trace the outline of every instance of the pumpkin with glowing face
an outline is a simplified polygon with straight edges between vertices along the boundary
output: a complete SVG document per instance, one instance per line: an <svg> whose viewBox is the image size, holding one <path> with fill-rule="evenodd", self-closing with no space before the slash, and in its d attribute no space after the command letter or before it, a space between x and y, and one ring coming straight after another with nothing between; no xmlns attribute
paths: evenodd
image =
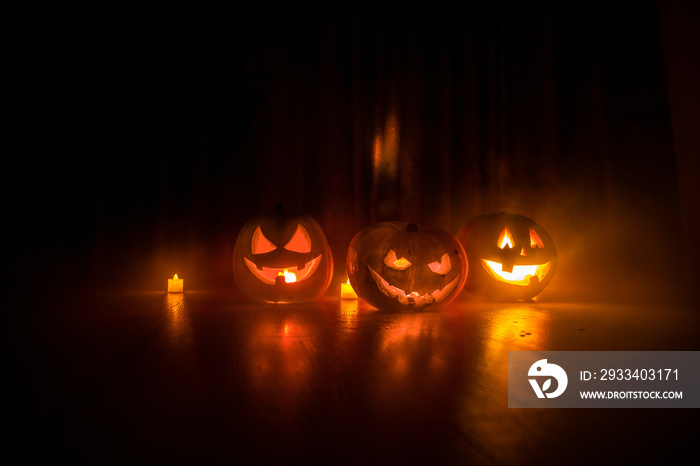
<svg viewBox="0 0 700 466"><path fill-rule="evenodd" d="M458 233L457 237L463 245L471 265L466 289L489 297L510 300L528 299L538 295L552 279L557 265L557 253L553 242L547 231L530 218L517 214L499 213L472 218Z"/></svg>
<svg viewBox="0 0 700 466"><path fill-rule="evenodd" d="M425 229L417 225L400 222L382 222L362 229L352 240L348 252L346 265L350 282L359 297L375 307L382 309L416 309L427 308L436 309L444 306L457 296L463 287L467 276L467 259L462 247L453 235L445 231Z"/></svg>
<svg viewBox="0 0 700 466"><path fill-rule="evenodd" d="M233 256L234 277L239 288L253 299L266 302L285 303L310 301L321 295L327 288L331 281L333 270L333 262L329 246L321 227L310 216L286 212L279 205L274 213L260 216L249 221L243 226L235 244Z"/></svg>

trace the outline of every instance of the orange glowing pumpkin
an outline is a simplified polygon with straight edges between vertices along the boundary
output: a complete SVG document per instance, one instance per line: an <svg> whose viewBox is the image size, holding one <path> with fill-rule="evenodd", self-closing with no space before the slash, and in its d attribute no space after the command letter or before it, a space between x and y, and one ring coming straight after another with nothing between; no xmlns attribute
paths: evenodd
<svg viewBox="0 0 700 466"><path fill-rule="evenodd" d="M540 293L552 279L557 266L557 253L553 241L545 229L529 218L518 214L499 213L472 218L458 233L457 237L464 247L466 254L471 265L465 289L474 293L497 299L516 300L532 298Z"/></svg>
<svg viewBox="0 0 700 466"><path fill-rule="evenodd" d="M253 299L266 302L287 303L310 301L320 296L328 287L332 278L333 262L329 245L321 228L311 216L286 212L279 204L275 212L259 216L249 221L243 226L235 244L233 256L233 265L234 277L239 288Z"/></svg>
<svg viewBox="0 0 700 466"><path fill-rule="evenodd" d="M362 229L354 238L349 247L346 264L350 283L360 298L379 309L417 309L424 308L437 309L444 306L457 296L464 286L468 270L466 256L462 247L453 235L445 231L425 229L417 225L400 222L382 222Z"/></svg>

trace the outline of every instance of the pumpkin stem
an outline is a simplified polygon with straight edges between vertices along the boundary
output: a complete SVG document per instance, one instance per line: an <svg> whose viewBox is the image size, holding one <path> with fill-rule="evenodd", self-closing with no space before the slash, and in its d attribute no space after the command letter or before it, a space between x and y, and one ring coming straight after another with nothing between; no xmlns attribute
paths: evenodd
<svg viewBox="0 0 700 466"><path fill-rule="evenodd" d="M275 211L279 213L282 212L284 212L284 208L282 204L278 202L278 203L275 204Z"/></svg>
<svg viewBox="0 0 700 466"><path fill-rule="evenodd" d="M418 226L417 224L409 223L408 223L406 227L406 232L418 232L419 227Z"/></svg>

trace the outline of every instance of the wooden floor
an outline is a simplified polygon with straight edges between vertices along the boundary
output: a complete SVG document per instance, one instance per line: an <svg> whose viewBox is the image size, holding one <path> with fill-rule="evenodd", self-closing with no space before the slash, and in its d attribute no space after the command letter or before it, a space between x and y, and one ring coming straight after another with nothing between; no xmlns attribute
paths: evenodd
<svg viewBox="0 0 700 466"><path fill-rule="evenodd" d="M232 291L184 293L105 291L26 298L24 314L10 336L10 359L17 364L18 377L4 381L19 391L18 396L5 397L13 414L14 445L28 463L68 459L75 463L296 464L579 464L667 460L689 451L697 458L698 411L688 409L507 409L507 355L509 350L700 350L699 315L679 306L571 303L488 304L458 301L442 312L388 313L332 298L305 305L261 305L247 303Z"/></svg>

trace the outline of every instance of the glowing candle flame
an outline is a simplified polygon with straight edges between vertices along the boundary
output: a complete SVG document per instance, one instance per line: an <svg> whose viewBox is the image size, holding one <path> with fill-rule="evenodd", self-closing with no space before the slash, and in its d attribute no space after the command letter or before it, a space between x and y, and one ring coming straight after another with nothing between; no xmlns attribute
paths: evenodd
<svg viewBox="0 0 700 466"><path fill-rule="evenodd" d="M179 293L183 291L184 280L180 279L179 279L177 274L175 274L172 278L168 278L168 292L171 293Z"/></svg>
<svg viewBox="0 0 700 466"><path fill-rule="evenodd" d="M348 278L346 283L345 284L341 284L341 299L357 299L358 297L356 293L352 287Z"/></svg>
<svg viewBox="0 0 700 466"><path fill-rule="evenodd" d="M286 269L282 270L284 271L278 273L278 276L284 276L285 283L292 283L297 281L297 277L294 273L290 272Z"/></svg>

